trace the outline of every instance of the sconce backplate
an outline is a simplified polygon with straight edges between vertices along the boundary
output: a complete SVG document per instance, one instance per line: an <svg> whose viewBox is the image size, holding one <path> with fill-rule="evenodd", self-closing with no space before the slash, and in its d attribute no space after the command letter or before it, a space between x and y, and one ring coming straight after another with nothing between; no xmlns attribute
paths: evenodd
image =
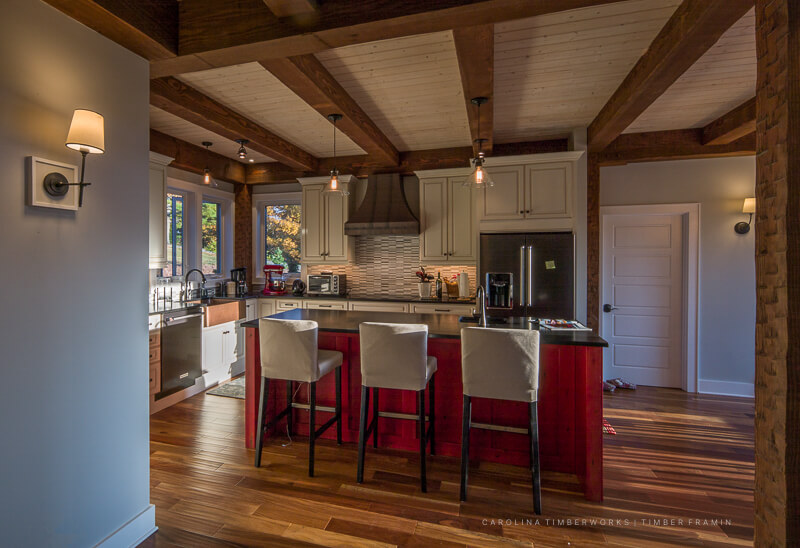
<svg viewBox="0 0 800 548"><path fill-rule="evenodd" d="M69 183L67 178L63 174L56 172L51 172L45 176L43 183L44 189L50 196L59 197L66 195L69 189Z"/></svg>

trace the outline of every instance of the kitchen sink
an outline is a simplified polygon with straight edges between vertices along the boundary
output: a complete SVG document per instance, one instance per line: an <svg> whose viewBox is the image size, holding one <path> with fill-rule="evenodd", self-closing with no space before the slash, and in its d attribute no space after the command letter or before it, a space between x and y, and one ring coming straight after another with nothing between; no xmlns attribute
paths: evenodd
<svg viewBox="0 0 800 548"><path fill-rule="evenodd" d="M203 322L203 327L210 327L242 319L246 317L246 304L244 300L237 300L211 297L188 302L202 306L205 310Z"/></svg>

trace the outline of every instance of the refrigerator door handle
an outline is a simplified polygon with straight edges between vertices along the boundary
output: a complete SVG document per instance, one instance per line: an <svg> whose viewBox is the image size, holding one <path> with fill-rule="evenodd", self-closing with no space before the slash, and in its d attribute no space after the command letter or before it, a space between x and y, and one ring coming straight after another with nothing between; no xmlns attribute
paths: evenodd
<svg viewBox="0 0 800 548"><path fill-rule="evenodd" d="M533 305L533 273L532 275L533 267L533 247L531 244L528 248L527 277L527 287L528 291L527 296L527 304L529 308ZM528 312L531 313L530 309Z"/></svg>
<svg viewBox="0 0 800 548"><path fill-rule="evenodd" d="M526 266L525 253L526 249L524 245L520 247L520 294L519 299L520 305L524 306L526 299L526 283L525 281L526 277L525 273Z"/></svg>

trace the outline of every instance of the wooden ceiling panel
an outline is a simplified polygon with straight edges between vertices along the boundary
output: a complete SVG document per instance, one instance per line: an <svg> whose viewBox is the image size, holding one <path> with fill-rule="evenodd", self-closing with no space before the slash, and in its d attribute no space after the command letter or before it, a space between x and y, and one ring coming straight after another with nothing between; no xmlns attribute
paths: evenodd
<svg viewBox="0 0 800 548"><path fill-rule="evenodd" d="M588 126L680 4L680 0L635 0L495 24L495 73L494 132L495 142L523 141L569 133L573 127Z"/></svg>
<svg viewBox="0 0 800 548"><path fill-rule="evenodd" d="M754 10L750 10L746 15L727 31L709 51L705 54L638 118L624 133L633 133L702 127L723 115L755 95L757 62L755 44L755 21Z"/></svg>
<svg viewBox="0 0 800 548"><path fill-rule="evenodd" d="M470 145L471 139L455 46L451 31L445 31L337 48L316 54L317 58L367 114L399 151L434 149Z"/></svg>
<svg viewBox="0 0 800 548"><path fill-rule="evenodd" d="M257 62L181 75L180 80L264 127L286 140L295 144L317 157L329 157L333 155L332 130L330 122L293 92ZM366 152L340 132L336 138L337 155L358 155Z"/></svg>
<svg viewBox="0 0 800 548"><path fill-rule="evenodd" d="M213 143L210 150L232 159L238 160L237 152L240 144L198 126L179 117L150 105L150 128L198 146L202 146L202 141L209 141ZM252 159L257 163L274 161L273 159L248 148L248 159Z"/></svg>

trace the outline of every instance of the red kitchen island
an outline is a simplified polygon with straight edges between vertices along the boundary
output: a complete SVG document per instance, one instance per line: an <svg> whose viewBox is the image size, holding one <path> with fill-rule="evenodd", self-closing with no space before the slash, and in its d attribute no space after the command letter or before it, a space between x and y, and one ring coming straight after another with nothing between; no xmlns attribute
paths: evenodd
<svg viewBox="0 0 800 548"><path fill-rule="evenodd" d="M608 343L591 332L556 332L542 330L540 343L539 434L542 469L576 475L587 500L600 501L603 495L602 448L602 350ZM458 315L441 315L295 309L277 314L272 318L313 320L319 323L319 348L343 352L342 388L343 442L357 443L358 437L361 386L358 325L364 322L420 323L429 325L428 354L437 358L436 389L436 455L460 457L462 402L460 328L477 324L459 322ZM481 460L527 466L529 459L529 442L527 436L508 432L474 429L471 433L471 462ZM254 449L260 386L258 320L243 323L246 330L246 446ZM527 429L528 414L526 403L473 398L473 421ZM379 447L418 452L419 444L414 421L382 419L379 434ZM416 400L413 392L380 389L381 411L416 413ZM272 382L269 391L269 418L286 406L285 382ZM317 405L334 406L334 375L329 375L317 383ZM294 429L300 435L308 435L308 412L294 410ZM308 402L308 385L295 383L295 403ZM488 327L530 329L525 319L509 319L509 323L492 325ZM327 419L328 413L318 411L317 425ZM335 429L331 429L322 437L335 439ZM283 423L276 428L278 432L286 431Z"/></svg>

